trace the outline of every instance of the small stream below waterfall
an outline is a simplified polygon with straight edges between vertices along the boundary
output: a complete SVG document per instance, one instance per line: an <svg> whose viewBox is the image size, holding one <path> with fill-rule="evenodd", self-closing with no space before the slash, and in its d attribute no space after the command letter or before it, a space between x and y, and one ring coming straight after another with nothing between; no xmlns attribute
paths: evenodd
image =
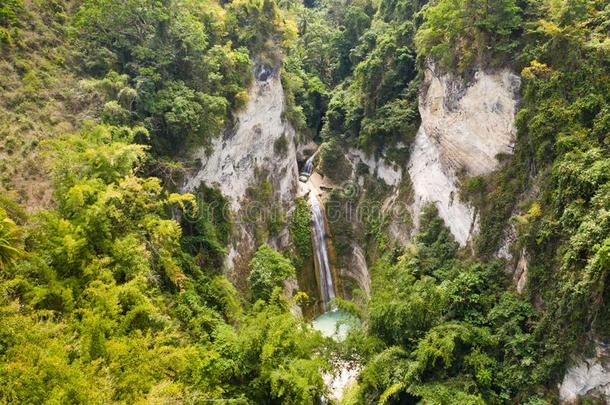
<svg viewBox="0 0 610 405"><path fill-rule="evenodd" d="M360 367L356 364L339 360L334 362L334 373L326 373L322 376L329 391L328 397L322 399L322 403L328 403L330 399L334 403L341 401L346 388L355 384L358 375L360 371ZM320 315L312 321L312 327L320 332L323 336L328 337L340 342L345 339L353 322L358 322L357 318L345 311L337 309L326 312Z"/></svg>

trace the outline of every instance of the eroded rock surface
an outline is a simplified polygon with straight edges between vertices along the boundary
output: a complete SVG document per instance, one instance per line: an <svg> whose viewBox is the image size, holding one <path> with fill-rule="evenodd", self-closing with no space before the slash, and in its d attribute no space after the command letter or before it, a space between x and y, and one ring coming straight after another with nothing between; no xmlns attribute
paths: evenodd
<svg viewBox="0 0 610 405"><path fill-rule="evenodd" d="M384 181L388 186L397 186L400 182L402 178L402 168L396 165L389 163L383 158L376 158L366 155L366 153L361 150L353 148L350 148L347 153L347 157L353 167L354 172L358 163L363 163L368 167L371 174Z"/></svg>
<svg viewBox="0 0 610 405"><path fill-rule="evenodd" d="M512 154L515 140L514 118L517 107L517 98L521 79L508 70L503 70L493 73L477 71L471 82L465 83L463 79L449 74L437 74L432 66L426 70L424 85L420 94L419 108L425 133L437 145L443 166L458 171L466 171L467 176L484 175L496 169L498 165L497 154Z"/></svg>
<svg viewBox="0 0 610 405"><path fill-rule="evenodd" d="M202 182L217 186L225 196L229 197L235 210L241 207L239 203L245 194L247 189L255 180L257 168L268 171L273 184L274 194L284 202L293 201L296 193L298 172L294 139L295 131L291 125L281 117L285 107L284 93L278 72L269 73L265 67L255 69L258 77L266 80L256 80L249 90L249 96L246 108L237 113L235 131L229 131L222 137L217 138L213 143L212 152L208 157L204 148L197 151L195 155L201 162L201 168L195 175L187 180L185 191L194 191ZM274 144L283 137L286 141L286 151L281 154L275 153Z"/></svg>
<svg viewBox="0 0 610 405"><path fill-rule="evenodd" d="M417 221L424 205L432 201L437 207L440 215L444 220L456 239L461 245L465 244L476 230L477 224L474 209L461 202L458 195L459 191L457 186L458 182L457 177L453 171L442 164L439 147L429 137L422 126L418 132L413 146L409 168L414 193L413 218Z"/></svg>
<svg viewBox="0 0 610 405"><path fill-rule="evenodd" d="M279 67L272 68L267 65L257 65L253 72L256 79L249 90L247 107L236 114L236 123L233 129L226 131L225 135L214 140L209 156L204 148L196 151L195 157L201 161L201 167L185 184L184 191L193 192L202 183L217 187L224 195L230 199L236 222L239 222L239 210L249 209L245 191L250 187L257 187L260 180L260 172L272 184L273 200L286 210L293 206L297 190L298 172L295 144L295 129L282 117L285 107L284 93L279 74ZM253 233L246 224L238 224L240 231L229 250L226 263L228 270L237 265L243 267L247 266L248 257L255 246ZM283 241L277 238L269 242L278 246ZM276 145L278 142L285 146L278 154Z"/></svg>
<svg viewBox="0 0 610 405"><path fill-rule="evenodd" d="M352 253L348 265L339 269L342 279L350 279L355 281L362 292L368 296L370 292L371 284L370 276L364 253L361 247L355 244L352 244Z"/></svg>
<svg viewBox="0 0 610 405"><path fill-rule="evenodd" d="M423 206L429 202L436 204L440 215L445 221L459 243L464 246L479 229L475 209L460 201L458 176L473 176L489 174L498 167L498 155L512 153L515 137L514 120L517 104L517 93L520 83L519 78L507 70L491 73L478 71L469 84L452 75L436 73L433 66L426 70L424 84L420 95L419 106L422 122L413 146L408 166L414 192L413 215L416 222Z"/></svg>

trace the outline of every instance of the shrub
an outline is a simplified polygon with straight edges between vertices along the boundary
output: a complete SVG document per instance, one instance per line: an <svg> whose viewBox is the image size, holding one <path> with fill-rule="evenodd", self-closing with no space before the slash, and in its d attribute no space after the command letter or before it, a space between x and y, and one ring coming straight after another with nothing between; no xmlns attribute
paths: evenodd
<svg viewBox="0 0 610 405"><path fill-rule="evenodd" d="M303 198L298 198L296 201L296 206L292 218L290 229L293 241L297 251L299 258L303 260L311 257L312 252L311 237L311 213L307 201Z"/></svg>
<svg viewBox="0 0 610 405"><path fill-rule="evenodd" d="M352 170L352 166L345 156L343 150L338 142L333 140L333 141L326 142L319 147L319 157L320 161L317 169L325 176L335 182L338 182L346 180L351 176Z"/></svg>
<svg viewBox="0 0 610 405"><path fill-rule="evenodd" d="M281 286L283 282L290 277L295 275L295 269L290 261L268 245L264 244L259 247L250 263L250 274L248 280L253 301L261 299L265 301L269 299L274 288Z"/></svg>
<svg viewBox="0 0 610 405"><path fill-rule="evenodd" d="M283 133L274 143L274 153L279 156L285 156L287 152L288 148L288 142L287 137Z"/></svg>

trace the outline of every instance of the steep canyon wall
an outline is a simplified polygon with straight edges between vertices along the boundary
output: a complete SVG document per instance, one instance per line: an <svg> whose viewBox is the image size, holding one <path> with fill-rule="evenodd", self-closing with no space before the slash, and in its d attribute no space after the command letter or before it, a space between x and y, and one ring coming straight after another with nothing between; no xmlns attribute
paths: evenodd
<svg viewBox="0 0 610 405"><path fill-rule="evenodd" d="M438 73L433 65L426 69L424 83L420 94L419 107L422 122L413 146L408 166L414 192L413 216L416 221L424 204L431 202L437 206L440 215L445 221L460 244L465 245L479 229L475 210L459 199L459 178L487 175L498 167L498 156L512 153L515 140L514 118L516 113L520 78L508 70L493 72L477 71L471 81L467 83L461 78L450 74Z"/></svg>
<svg viewBox="0 0 610 405"><path fill-rule="evenodd" d="M218 188L231 202L235 227L233 242L227 257L226 267L230 271L240 273L244 270L255 247L255 228L246 219L247 211L271 209L261 215L274 215L279 214L275 209L286 211L292 207L297 190L298 172L295 143L295 131L291 124L284 119L285 100L278 66L257 65L254 72L255 80L249 91L247 106L236 114L234 127L213 142L210 154L205 148L195 151L195 158L201 162L200 169L187 179L184 191L194 192L202 183ZM261 187L261 177L271 185L273 207L263 207L253 206L247 195L249 187L255 190ZM284 229L269 242L277 247L282 249L289 244L288 230Z"/></svg>

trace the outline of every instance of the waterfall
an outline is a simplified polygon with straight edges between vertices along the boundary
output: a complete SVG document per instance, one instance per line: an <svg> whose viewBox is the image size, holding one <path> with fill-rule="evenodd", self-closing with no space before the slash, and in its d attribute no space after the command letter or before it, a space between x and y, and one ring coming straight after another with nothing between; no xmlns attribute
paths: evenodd
<svg viewBox="0 0 610 405"><path fill-rule="evenodd" d="M314 168L314 162L315 154L312 155L312 156L308 158L304 166L303 167L301 174L307 176L307 177L311 176L312 173Z"/></svg>
<svg viewBox="0 0 610 405"><path fill-rule="evenodd" d="M327 310L327 304L335 298L335 293L329 259L326 238L325 218L324 213L320 205L319 201L314 192L310 192L310 201L313 225L313 237L316 266L319 280L321 297L323 306L323 310Z"/></svg>

